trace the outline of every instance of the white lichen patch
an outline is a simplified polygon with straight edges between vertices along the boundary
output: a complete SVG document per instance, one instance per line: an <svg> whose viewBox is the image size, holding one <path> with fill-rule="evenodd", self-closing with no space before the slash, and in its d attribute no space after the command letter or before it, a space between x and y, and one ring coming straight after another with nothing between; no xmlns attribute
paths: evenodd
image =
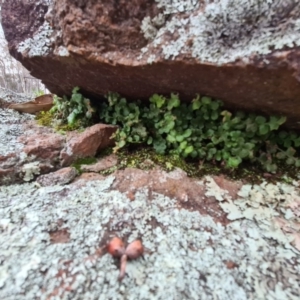
<svg viewBox="0 0 300 300"><path fill-rule="evenodd" d="M70 54L67 48L63 46L60 46L54 50L54 54L59 56L66 57L70 55Z"/></svg>
<svg viewBox="0 0 300 300"><path fill-rule="evenodd" d="M40 174L40 168L39 163L38 161L34 161L23 165L22 170L23 173L24 171L24 175L23 180L26 181L31 181L35 176Z"/></svg>
<svg viewBox="0 0 300 300"><path fill-rule="evenodd" d="M151 19L149 16L147 16L142 20L141 29L144 35L145 39L150 40L154 40L154 39L156 36L159 28L163 26L165 22L165 16L161 13Z"/></svg>
<svg viewBox="0 0 300 300"><path fill-rule="evenodd" d="M155 48L162 49L165 59L174 59L180 54L190 55L200 61L205 62L221 64L232 62L238 59L246 61L253 55L266 55L278 49L282 49L286 47L293 48L300 45L300 3L291 0L287 1L277 0L219 0L211 1L207 0L203 1L181 0L174 1L166 0L156 0L158 6L164 8L164 14L170 16L168 21L156 34L154 40L142 51L146 52L151 49L151 53L155 52ZM176 31L177 39L163 39L161 37L173 35ZM180 16L181 12L187 12L185 20ZM199 3L201 3L201 11L194 12L199 9ZM140 58L145 54L141 53ZM156 41L158 38L160 42Z"/></svg>
<svg viewBox="0 0 300 300"><path fill-rule="evenodd" d="M0 109L0 139L1 143L0 152L0 156L8 155L8 154L17 152L23 148L23 144L18 141L18 137L22 135L23 133L22 123L29 120L33 120L34 116L27 114L21 114L16 111L9 109Z"/></svg>
<svg viewBox="0 0 300 300"><path fill-rule="evenodd" d="M155 0L158 4L156 5L160 8L164 8L164 14L171 14L181 12L185 12L193 10L199 6L199 1L197 0Z"/></svg>
<svg viewBox="0 0 300 300"><path fill-rule="evenodd" d="M212 177L208 176L206 176L205 179L206 193L204 194L208 197L212 196L216 198L216 200L221 201L225 199L227 192L219 187L213 179Z"/></svg>
<svg viewBox="0 0 300 300"><path fill-rule="evenodd" d="M27 39L19 44L18 49L19 52L24 54L25 53L30 57L39 56L43 56L47 55L50 51L52 43L51 38L52 33L53 35L53 30L50 25L46 20L44 23L39 29L33 36L33 37Z"/></svg>
<svg viewBox="0 0 300 300"><path fill-rule="evenodd" d="M151 21L151 18L148 16L144 18L141 25L141 29L144 35L145 39L149 40L153 40L155 37L157 33L157 28L155 28L155 27Z"/></svg>
<svg viewBox="0 0 300 300"><path fill-rule="evenodd" d="M298 187L279 182L275 184L264 182L259 185L252 185L248 184L244 185L238 193L239 198L233 201L230 197L224 197L219 195L225 195L217 189L215 194L209 185L207 185L207 193L213 196L219 201L222 208L228 214L227 218L231 220L247 219L255 222L261 230L265 237L275 240L294 250L300 254L300 192ZM212 177L209 182L213 182ZM290 242L293 246L289 246Z"/></svg>
<svg viewBox="0 0 300 300"><path fill-rule="evenodd" d="M0 187L0 251L1 255L0 276L0 299L7 299L152 299L225 299L297 299L300 291L298 282L300 257L283 243L266 237L267 227L263 230L252 220L237 220L226 227L214 222L211 217L177 208L176 200L157 194L150 200L146 190L139 190L132 202L118 191L109 189L115 178L111 176L104 180L89 182L80 187L73 184L61 187L42 188L34 183ZM144 258L128 263L126 276L122 283L118 282L118 269L114 261L109 255L93 256L101 239L109 233L123 237L129 242L138 237L142 239L145 247L149 250ZM69 243L51 244L49 232L65 228L70 234Z"/></svg>

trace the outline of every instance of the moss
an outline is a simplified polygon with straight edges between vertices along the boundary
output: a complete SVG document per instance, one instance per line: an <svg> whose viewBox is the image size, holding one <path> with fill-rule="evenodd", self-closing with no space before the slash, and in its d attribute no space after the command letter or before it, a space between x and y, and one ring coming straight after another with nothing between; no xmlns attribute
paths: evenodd
<svg viewBox="0 0 300 300"><path fill-rule="evenodd" d="M118 162L117 166L101 171L100 174L105 175L112 174L114 171L127 168L136 168L144 170L148 170L152 169L156 166L160 167L168 173L176 168L179 168L186 172L189 177L200 179L207 175L220 175L222 174L234 180L242 180L254 184L258 184L265 180L275 183L279 181L291 183L294 179L298 180L299 168L291 168L284 165L280 165L277 174L266 173L259 164L244 163L235 169L229 169L211 161L202 161L191 159L184 159L176 155L163 155L157 154L151 147L129 147L121 149L116 155L118 156ZM99 155L99 157L104 157L111 154L113 152L112 148L103 150Z"/></svg>
<svg viewBox="0 0 300 300"><path fill-rule="evenodd" d="M67 124L59 124L54 118L53 114L49 111L45 112L44 110L36 115L36 121L38 125L54 128L55 131L63 134L64 133L68 131L72 131L76 130L80 131L84 129L87 125L83 123L83 121L79 119L75 121L75 123L71 125Z"/></svg>
<svg viewBox="0 0 300 300"><path fill-rule="evenodd" d="M38 125L50 127L52 126L53 117L51 113L48 110L47 112L43 111L37 114L35 119Z"/></svg>
<svg viewBox="0 0 300 300"><path fill-rule="evenodd" d="M157 154L152 148L148 147L141 147L131 148L127 147L122 149L115 154L118 156L118 166L113 168L102 171L101 174L106 175L110 174L116 169L134 168L138 168L144 170L148 170L152 169L156 166L160 167L164 170L169 172L175 169L175 168L179 168L186 172L188 176L195 177L199 178L207 174L217 174L220 170L217 166L210 164L206 163L200 166L198 162L191 160L187 160L183 159L177 155L165 155ZM112 149L108 149L104 152L100 152L101 157L108 155L112 153Z"/></svg>
<svg viewBox="0 0 300 300"><path fill-rule="evenodd" d="M80 158L75 161L71 166L75 168L78 172L80 174L82 173L81 168L82 165L88 165L93 164L97 162L97 159L94 157L88 157L86 158Z"/></svg>

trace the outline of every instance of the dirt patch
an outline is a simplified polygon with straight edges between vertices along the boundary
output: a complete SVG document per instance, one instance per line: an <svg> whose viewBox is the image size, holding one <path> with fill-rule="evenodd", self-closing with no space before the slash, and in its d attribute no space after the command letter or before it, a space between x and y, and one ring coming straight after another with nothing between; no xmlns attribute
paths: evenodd
<svg viewBox="0 0 300 300"><path fill-rule="evenodd" d="M50 239L51 243L55 244L60 243L68 243L70 240L70 235L69 230L68 228L64 228L62 229L58 229L60 230L53 231L49 233L50 237Z"/></svg>
<svg viewBox="0 0 300 300"><path fill-rule="evenodd" d="M147 188L149 199L152 198L153 193L158 193L176 199L178 202L178 207L187 209L190 211L199 211L200 214L209 215L214 218L215 221L225 225L229 223L224 212L221 208L218 201L213 197L207 197L205 194L205 186L201 181L188 177L186 173L179 169L173 171L168 173L158 168L148 171L144 171L132 168L128 168L124 170L119 170L114 173L115 179L112 188L116 189L125 194L132 201L134 201L136 192L142 188ZM220 178L219 182L221 182L223 187L229 190L229 195L236 196L239 187L225 178Z"/></svg>

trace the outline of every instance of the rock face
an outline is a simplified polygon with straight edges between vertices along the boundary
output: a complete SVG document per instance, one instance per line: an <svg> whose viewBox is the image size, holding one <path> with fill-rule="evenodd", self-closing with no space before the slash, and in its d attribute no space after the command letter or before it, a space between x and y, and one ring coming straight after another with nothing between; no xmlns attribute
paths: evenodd
<svg viewBox="0 0 300 300"><path fill-rule="evenodd" d="M8 125L2 124L0 119L0 124L3 128L0 132L2 138L1 131L5 131L6 135L10 135L10 141L4 140L5 144L0 151L0 185L3 185L33 180L36 176L40 175L38 182L44 185L57 184L64 184L70 182L76 175L74 168L67 168L59 169L63 166L69 166L79 158L85 158L94 156L102 149L108 147L113 146L114 142L111 136L116 130L116 126L97 124L88 128L83 132L68 132L66 136L55 132L50 128L38 126L33 122L25 122L18 127L13 123L13 119L10 127L4 127ZM0 108L0 116L5 116Z"/></svg>
<svg viewBox="0 0 300 300"><path fill-rule="evenodd" d="M191 99L197 92L221 99L230 107L253 110L268 114L282 114L288 116L289 127L300 127L297 120L300 113L300 4L293 0L216 0L212 1L180 0L176 1L166 0L99 1L85 0L16 0L5 2L2 6L2 23L11 54L30 70L33 76L40 78L50 91L57 94L70 94L73 86L79 86L86 95L100 100L102 95L108 91L116 91L127 97L145 99L154 93L164 93L177 92L185 99Z"/></svg>
<svg viewBox="0 0 300 300"><path fill-rule="evenodd" d="M63 185L68 183L72 181L77 175L77 170L73 167L66 167L50 173L44 175L40 175L36 180L40 185L44 186Z"/></svg>

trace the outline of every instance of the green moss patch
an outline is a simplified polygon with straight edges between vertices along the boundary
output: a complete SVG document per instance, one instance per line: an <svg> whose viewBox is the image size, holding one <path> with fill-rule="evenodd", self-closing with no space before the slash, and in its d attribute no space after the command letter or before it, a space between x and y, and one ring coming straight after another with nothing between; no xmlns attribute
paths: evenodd
<svg viewBox="0 0 300 300"><path fill-rule="evenodd" d="M229 169L215 162L207 161L201 161L193 159L186 159L174 154L165 154L167 155L158 154L155 150L148 146L144 147L126 147L117 152L118 160L117 166L101 171L100 174L107 175L111 174L115 171L127 168L138 168L146 171L158 166L167 172L174 170L175 168L179 168L186 172L189 177L200 179L207 175L220 175L222 174L233 180L242 180L249 183L258 184L265 180L274 183L279 181L281 182L290 183L294 180L298 180L299 169L295 167L291 168L283 164L279 164L278 170L276 174L266 173L259 164L243 163L237 168L233 169ZM113 152L112 147L101 152L98 158L107 156Z"/></svg>
<svg viewBox="0 0 300 300"><path fill-rule="evenodd" d="M80 158L75 161L72 165L78 172L80 174L82 173L81 168L82 165L89 165L93 164L97 162L97 159L94 157L89 157L85 158Z"/></svg>

